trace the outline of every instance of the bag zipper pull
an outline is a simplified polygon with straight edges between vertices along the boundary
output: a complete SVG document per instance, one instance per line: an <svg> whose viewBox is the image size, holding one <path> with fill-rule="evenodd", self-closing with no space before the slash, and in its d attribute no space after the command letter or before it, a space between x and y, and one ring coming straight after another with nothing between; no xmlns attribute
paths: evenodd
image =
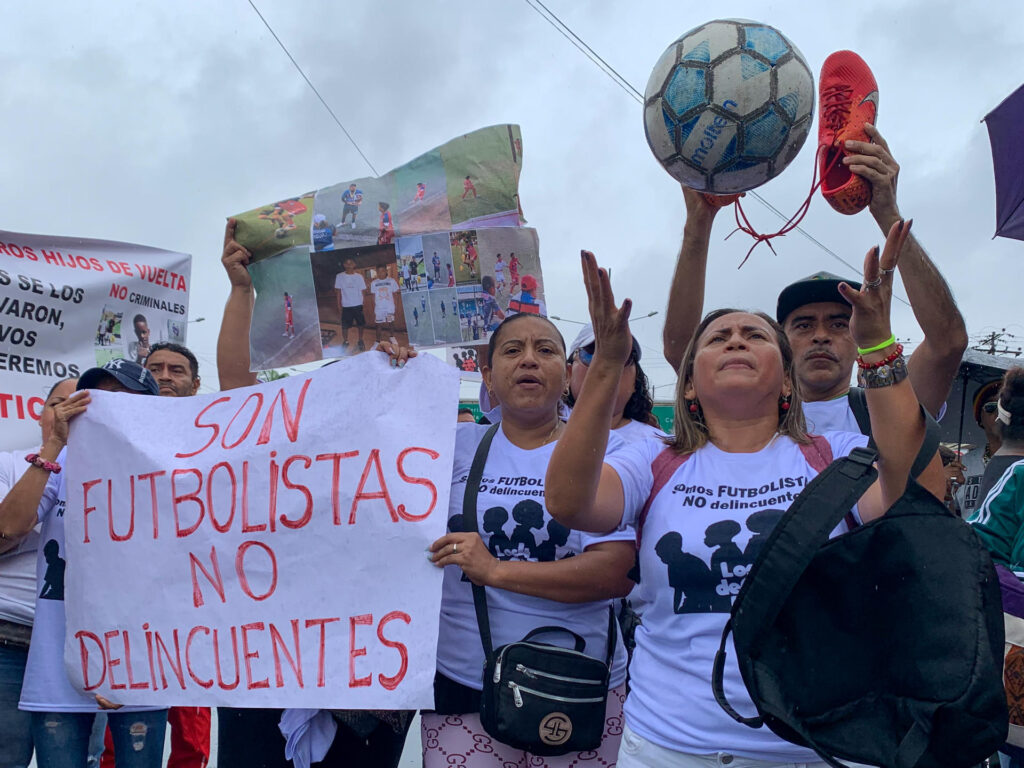
<svg viewBox="0 0 1024 768"><path fill-rule="evenodd" d="M493 674L493 683L497 685L500 681L501 674L502 660L501 656L499 656L495 663Z"/></svg>
<svg viewBox="0 0 1024 768"><path fill-rule="evenodd" d="M515 706L518 708L522 708L523 704L522 696L518 685L509 680L508 685L512 689Z"/></svg>

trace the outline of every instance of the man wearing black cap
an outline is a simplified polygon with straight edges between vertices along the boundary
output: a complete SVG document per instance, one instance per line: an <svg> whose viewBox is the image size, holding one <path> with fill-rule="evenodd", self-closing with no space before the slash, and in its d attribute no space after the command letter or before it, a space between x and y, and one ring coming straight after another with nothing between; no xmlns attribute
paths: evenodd
<svg viewBox="0 0 1024 768"><path fill-rule="evenodd" d="M842 278L823 271L785 287L779 296L776 315L793 347L796 377L800 384L809 431L820 433L832 430L861 432L847 400L857 350L849 331L850 306L837 290ZM908 361L909 374L919 400L933 416L939 416L967 344L966 328L947 285L912 233L905 243L897 263L912 309L925 336ZM683 187L687 216L682 244L670 293L663 339L665 358L677 371L687 344L701 317L707 258L713 219L719 209L699 193ZM864 176L872 185L871 212L884 235L900 217L895 197L896 177L899 169L883 143L860 156L854 172ZM861 287L856 281L846 280L852 287Z"/></svg>

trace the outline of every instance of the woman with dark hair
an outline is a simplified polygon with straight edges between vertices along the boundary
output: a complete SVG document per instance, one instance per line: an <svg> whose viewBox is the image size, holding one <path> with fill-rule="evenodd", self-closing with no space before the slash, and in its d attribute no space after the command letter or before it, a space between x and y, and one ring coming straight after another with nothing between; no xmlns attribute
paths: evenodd
<svg viewBox="0 0 1024 768"><path fill-rule="evenodd" d="M1024 570L1024 367L1013 367L1005 373L996 403L996 428L1001 438L1001 444L986 466L980 489L980 506L969 520L991 553L994 561L1015 571Z"/></svg>
<svg viewBox="0 0 1024 768"><path fill-rule="evenodd" d="M599 269L592 254L583 252L583 265L596 341L586 385L549 463L544 498L550 514L565 526L590 531L619 530L636 522L645 509L639 559L640 587L646 608L636 639L618 768L721 765L737 758L747 767L797 763L825 767L815 752L783 740L768 729L751 729L734 721L715 703L710 682L714 658L732 604L752 563L749 541L769 528L763 512L782 512L817 472L826 453L839 458L866 444L866 436L842 432L810 437L806 431L792 367L792 351L779 325L765 314L721 309L706 316L690 341L683 360L677 392L675 438L634 442L602 460L623 365L631 353L628 299L617 309L606 272ZM901 222L892 228L880 259L877 247L866 256L864 289L839 288L853 308L850 329L858 345L879 461L879 479L852 510L863 520L878 518L904 492L909 471L924 436L924 420L889 326L892 274L908 228ZM726 695L744 714L754 711L730 648L724 679ZM927 483L941 487L941 468L936 457ZM655 463L661 483L655 489Z"/></svg>
<svg viewBox="0 0 1024 768"><path fill-rule="evenodd" d="M478 768L542 764L551 768L576 765L585 759L611 765L618 750L625 685L626 655L620 638L609 638L610 599L625 596L632 584L627 574L634 561L635 546L631 532L592 536L558 526L544 508L541 489L550 456L566 426L559 416L560 397L569 380L564 342L556 327L544 317L519 313L505 319L489 339L487 362L480 368L486 388L501 400L502 418L487 455L482 484L476 501L479 534L464 532L461 518L468 475L477 448L489 427L460 423L457 428L449 512L450 532L431 545L431 558L444 572L435 690L435 711L422 714L424 768L439 768L457 763ZM611 641L614 645L602 743L598 751L540 758L497 741L484 731L478 714L484 658L470 582L487 587L487 605L494 648L520 640L537 627L558 626L575 632L586 641L582 652L604 661ZM542 641L565 646L572 639L560 632L541 635Z"/></svg>
<svg viewBox="0 0 1024 768"><path fill-rule="evenodd" d="M631 351L622 370L612 412L611 429L626 442L665 435L658 427L657 420L653 413L653 402L647 377L640 365L641 347L636 338L631 336ZM592 324L586 324L569 347L570 376L568 388L563 396L563 401L568 407L573 407L583 388L595 350L595 338Z"/></svg>

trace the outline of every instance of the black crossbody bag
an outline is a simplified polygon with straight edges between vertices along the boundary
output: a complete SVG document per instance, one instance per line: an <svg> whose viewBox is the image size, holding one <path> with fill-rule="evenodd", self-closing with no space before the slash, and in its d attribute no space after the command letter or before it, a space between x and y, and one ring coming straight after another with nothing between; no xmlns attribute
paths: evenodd
<svg viewBox="0 0 1024 768"><path fill-rule="evenodd" d="M611 664L616 640L616 622L613 607L609 607L608 645L606 658L603 662L585 654L585 639L565 627L545 626L530 631L522 640L493 649L487 608L485 588L472 584L474 602L485 659L480 706L481 723L487 733L505 744L544 757L597 749L602 741ZM466 532L477 533L477 497L489 447L500 424L495 424L487 431L474 456L464 496L463 523ZM567 649L533 639L542 634L571 635L575 647Z"/></svg>

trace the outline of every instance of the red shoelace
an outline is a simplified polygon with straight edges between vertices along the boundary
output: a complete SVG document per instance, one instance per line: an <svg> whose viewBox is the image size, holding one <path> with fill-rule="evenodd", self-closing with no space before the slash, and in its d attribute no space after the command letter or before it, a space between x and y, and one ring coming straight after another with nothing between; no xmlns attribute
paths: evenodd
<svg viewBox="0 0 1024 768"><path fill-rule="evenodd" d="M742 231L752 237L755 241L737 268L742 268L757 246L762 243L766 243L773 254L777 254L770 240L787 234L798 226L807 213L814 196L820 187L825 177L841 160L843 154L837 151L819 180L818 173L818 156L821 151L828 149L827 145L821 145L815 157L811 188L806 198L793 215L779 230L773 233L760 233L756 231L743 210L739 198L735 202L735 210L736 228L725 238L726 240L738 231Z"/></svg>

